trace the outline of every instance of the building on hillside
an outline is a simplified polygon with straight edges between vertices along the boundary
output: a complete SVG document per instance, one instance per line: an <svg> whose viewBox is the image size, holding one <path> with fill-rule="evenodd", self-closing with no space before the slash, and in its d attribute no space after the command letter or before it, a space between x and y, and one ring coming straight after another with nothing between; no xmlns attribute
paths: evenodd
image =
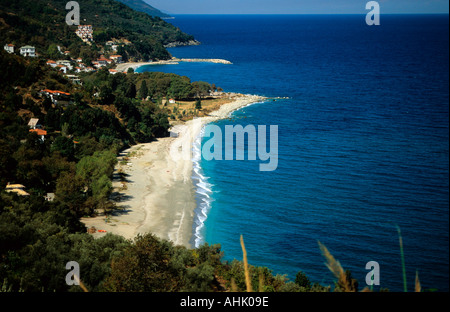
<svg viewBox="0 0 450 312"><path fill-rule="evenodd" d="M50 202L54 200L55 198L55 193L47 193L46 197L45 195L44 198L46 201L50 201Z"/></svg>
<svg viewBox="0 0 450 312"><path fill-rule="evenodd" d="M117 70L113 69L109 69L109 73L115 75L113 74L117 74L119 72Z"/></svg>
<svg viewBox="0 0 450 312"><path fill-rule="evenodd" d="M68 69L65 65L60 64L56 66L57 69L65 74L67 73Z"/></svg>
<svg viewBox="0 0 450 312"><path fill-rule="evenodd" d="M45 141L45 136L47 135L47 131L40 129L30 129L29 132L34 132L39 136L42 141Z"/></svg>
<svg viewBox="0 0 450 312"><path fill-rule="evenodd" d="M12 192L17 194L21 196L29 196L30 194L25 191L25 186L21 184L10 184L8 181L8 183L5 190L7 191L5 192Z"/></svg>
<svg viewBox="0 0 450 312"><path fill-rule="evenodd" d="M107 58L103 55L101 55L100 58L97 59L97 62L101 67L113 63L113 60Z"/></svg>
<svg viewBox="0 0 450 312"><path fill-rule="evenodd" d="M56 61L57 66L58 65L62 65L66 67L68 68L66 69L72 70L73 68L73 66L69 60L60 60Z"/></svg>
<svg viewBox="0 0 450 312"><path fill-rule="evenodd" d="M111 54L110 59L116 63L122 63L122 55L112 55Z"/></svg>
<svg viewBox="0 0 450 312"><path fill-rule="evenodd" d="M117 52L119 46L116 42L112 41L108 41L105 43L107 44L105 45L110 47L112 51Z"/></svg>
<svg viewBox="0 0 450 312"><path fill-rule="evenodd" d="M5 44L4 46L4 50L8 52L9 53L14 53L14 48L16 47L12 44Z"/></svg>
<svg viewBox="0 0 450 312"><path fill-rule="evenodd" d="M27 45L20 48L20 53L22 56L29 57L36 57L36 52L35 47Z"/></svg>
<svg viewBox="0 0 450 312"><path fill-rule="evenodd" d="M63 91L45 89L40 92L41 96L45 96L49 97L53 104L56 105L66 105L70 104L71 100L71 94Z"/></svg>
<svg viewBox="0 0 450 312"><path fill-rule="evenodd" d="M32 129L37 129L41 127L41 125L39 123L39 119L37 118L31 118L28 124L29 128Z"/></svg>
<svg viewBox="0 0 450 312"><path fill-rule="evenodd" d="M46 65L48 65L54 68L58 65L57 64L56 62L52 60L48 60L46 63Z"/></svg>
<svg viewBox="0 0 450 312"><path fill-rule="evenodd" d="M80 78L76 75L66 75L66 76L72 83L82 85L82 82ZM81 71L81 68L77 67L76 68L76 69L80 69Z"/></svg>
<svg viewBox="0 0 450 312"><path fill-rule="evenodd" d="M79 25L77 30L76 33L84 42L93 42L93 30L92 25Z"/></svg>

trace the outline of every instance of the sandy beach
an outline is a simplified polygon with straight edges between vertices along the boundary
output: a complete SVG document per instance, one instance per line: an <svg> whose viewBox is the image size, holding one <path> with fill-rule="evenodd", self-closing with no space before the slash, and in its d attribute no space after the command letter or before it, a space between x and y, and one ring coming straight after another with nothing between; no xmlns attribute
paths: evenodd
<svg viewBox="0 0 450 312"><path fill-rule="evenodd" d="M194 59L196 58L188 59L183 58L181 59L173 57L171 60L167 60L150 62L133 62L121 63L117 65L115 69L119 72L127 72L129 68L131 68L135 70L140 67L142 66L151 65L175 65L180 63L181 62L205 62L221 64L232 64L230 61L221 59Z"/></svg>
<svg viewBox="0 0 450 312"><path fill-rule="evenodd" d="M204 117L194 119L176 126L178 137L162 138L154 142L136 145L122 152L118 159L118 164L115 169L113 185L113 197L119 209L107 218L102 215L92 218L83 218L82 222L89 228L93 226L98 230L93 235L98 238L109 232L120 235L128 239L133 239L136 235L150 232L163 239L169 240L176 244L192 248L191 241L193 230L194 211L196 207L194 186L191 179L192 173L192 157L174 157L174 151L178 151L189 146L189 153L192 148L192 144L199 134L204 125L218 119L227 118L233 111L250 104L263 101L264 97L249 95L234 95L228 103L224 104L217 110Z"/></svg>

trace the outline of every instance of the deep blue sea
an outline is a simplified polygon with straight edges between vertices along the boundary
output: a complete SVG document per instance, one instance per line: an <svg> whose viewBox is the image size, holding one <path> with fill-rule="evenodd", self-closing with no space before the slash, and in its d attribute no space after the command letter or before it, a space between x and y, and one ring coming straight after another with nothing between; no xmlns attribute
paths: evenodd
<svg viewBox="0 0 450 312"><path fill-rule="evenodd" d="M259 160L227 161L196 159L193 180L197 188L198 209L193 232L195 245L220 243L225 254L224 260L243 259L239 238L243 234L250 264L267 267L294 280L298 270L305 272L312 281L333 286L334 277L325 265L318 244L322 242L359 283L361 289L365 286L366 262L377 261L380 266L380 287L403 292L402 268L397 225L402 231L408 291L412 291L417 270L423 288L449 292L449 33L449 15L381 15L381 26L367 26L363 15L179 15L171 22L200 41L203 45L168 49L174 56L190 58L220 58L230 60L234 65L199 63L144 67L139 70L171 72L190 77L192 81L205 81L213 83L227 91L289 98L252 105L233 113L232 120L222 120L216 125L278 125L278 169L272 172L259 172Z"/></svg>

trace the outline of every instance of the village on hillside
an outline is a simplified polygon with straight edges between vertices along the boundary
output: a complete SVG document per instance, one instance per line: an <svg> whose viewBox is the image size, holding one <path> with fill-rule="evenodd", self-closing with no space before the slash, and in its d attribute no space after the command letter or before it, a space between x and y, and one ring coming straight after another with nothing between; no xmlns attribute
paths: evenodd
<svg viewBox="0 0 450 312"><path fill-rule="evenodd" d="M75 84L82 84L81 79L75 74L83 72L94 72L106 66L119 64L123 62L121 55L116 54L118 47L122 45L128 45L132 43L124 38L120 40L114 40L106 42L106 46L101 50L109 52L106 57L103 53L97 60L90 62L93 64L86 64L82 58L70 58L70 51L63 51L62 47L58 45L58 50L61 56L61 59L47 59L46 64L62 73L68 80ZM58 90L44 89L39 93L41 97L47 97L54 106L61 105L66 106L72 102L70 93ZM17 51L15 45L7 42L4 46L4 50L11 54L18 54L23 57L30 58L36 58L41 56L34 46L28 45L21 46ZM80 25L76 31L77 36L84 42L90 45L94 42L93 37L93 29L92 25ZM30 118L28 123L29 131L37 134L41 141L45 141L45 137L47 136L47 132L40 122L38 118ZM26 186L19 184L13 184L9 183L6 187L6 191L15 193L21 196L29 196L30 194L25 191ZM52 193L48 193L45 199L51 202L55 195ZM108 72L113 75L119 72L114 69L109 67ZM74 144L78 143L74 140Z"/></svg>
<svg viewBox="0 0 450 312"><path fill-rule="evenodd" d="M129 45L132 43L125 39L115 40L106 42L106 46L102 47L102 51L108 51L107 57L103 54L91 64L85 64L81 58L77 58L75 59L70 57L70 51L63 51L62 47L58 45L58 50L62 58L54 60L52 59L47 60L46 64L58 70L67 75L70 80L75 83L81 83L78 77L74 74L82 72L93 72L105 66L110 65L118 64L123 62L122 55L115 54L119 46ZM92 25L79 25L75 33L84 42L90 45L94 42L93 35L93 29ZM32 58L40 56L35 47L30 45L26 45L19 48L19 55ZM12 54L16 53L15 45L7 42L4 46L4 50ZM116 74L116 69L109 69L109 73Z"/></svg>

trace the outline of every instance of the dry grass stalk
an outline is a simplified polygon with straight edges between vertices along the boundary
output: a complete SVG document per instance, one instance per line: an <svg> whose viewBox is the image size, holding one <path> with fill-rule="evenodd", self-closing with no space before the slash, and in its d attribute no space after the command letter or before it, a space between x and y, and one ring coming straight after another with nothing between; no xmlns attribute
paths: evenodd
<svg viewBox="0 0 450 312"><path fill-rule="evenodd" d="M74 274L74 277L77 282L84 292L89 292L85 285L82 282L76 274Z"/></svg>
<svg viewBox="0 0 450 312"><path fill-rule="evenodd" d="M244 243L243 237L241 234L240 239L240 241L243 252L243 260L244 264L245 278L247 290L247 292L252 292L252 288L249 270L248 266L247 255L247 254Z"/></svg>
<svg viewBox="0 0 450 312"><path fill-rule="evenodd" d="M404 255L404 251L402 237L400 228L397 224L397 229L398 233L400 250L402 267L403 282L404 288L404 292L407 292L407 290L406 273Z"/></svg>
<svg viewBox="0 0 450 312"><path fill-rule="evenodd" d="M264 275L261 273L259 276L259 287L258 291L260 292L264 292Z"/></svg>
<svg viewBox="0 0 450 312"><path fill-rule="evenodd" d="M238 292L238 288L235 282L235 279L233 278L231 278L231 291L234 292Z"/></svg>
<svg viewBox="0 0 450 312"><path fill-rule="evenodd" d="M421 292L421 286L418 274L418 271L416 271L415 284L415 292Z"/></svg>
<svg viewBox="0 0 450 312"><path fill-rule="evenodd" d="M318 242L319 246L324 257L326 258L327 262L325 263L328 268L334 275L338 280L338 284L342 286L343 286L345 292L353 292L352 288L351 281L348 280L347 276L339 262L334 257L328 250L325 245L323 245L319 240Z"/></svg>

